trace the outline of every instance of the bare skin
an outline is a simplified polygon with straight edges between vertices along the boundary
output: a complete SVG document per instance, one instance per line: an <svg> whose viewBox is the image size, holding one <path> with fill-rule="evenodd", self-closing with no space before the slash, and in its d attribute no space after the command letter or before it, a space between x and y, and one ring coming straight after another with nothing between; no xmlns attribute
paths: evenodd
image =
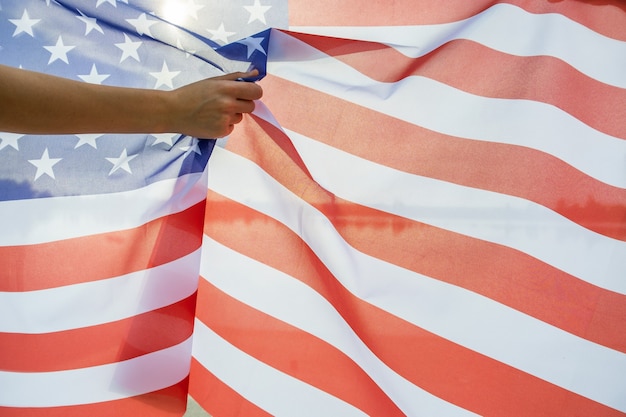
<svg viewBox="0 0 626 417"><path fill-rule="evenodd" d="M262 88L255 83L236 81L241 78L250 78L257 75L257 71L233 73L200 81L169 91L116 87L91 84L0 65L0 131L29 134L129 133L181 133L200 138L216 138L228 135L242 119L244 113L251 113L254 109L254 101L262 97Z"/></svg>

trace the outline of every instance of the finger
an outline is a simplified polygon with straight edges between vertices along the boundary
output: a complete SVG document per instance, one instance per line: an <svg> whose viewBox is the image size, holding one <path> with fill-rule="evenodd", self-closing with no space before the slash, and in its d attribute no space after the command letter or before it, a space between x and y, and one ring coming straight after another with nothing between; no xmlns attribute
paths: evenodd
<svg viewBox="0 0 626 417"><path fill-rule="evenodd" d="M253 78L259 75L259 71L256 69L246 72L235 72L216 77L213 79L231 80L233 81L241 79L249 78Z"/></svg>
<svg viewBox="0 0 626 417"><path fill-rule="evenodd" d="M244 79L257 77L259 75L259 71L257 69L253 69L253 70L246 72L240 73L240 77L238 78Z"/></svg>
<svg viewBox="0 0 626 417"><path fill-rule="evenodd" d="M240 123L243 119L243 114L239 113L236 113L232 118L232 125Z"/></svg>
<svg viewBox="0 0 626 417"><path fill-rule="evenodd" d="M233 88L232 92L237 99L242 100L257 100L261 98L263 94L262 88L258 85L254 83L238 83Z"/></svg>
<svg viewBox="0 0 626 417"><path fill-rule="evenodd" d="M255 110L255 105L254 101L250 100L248 100L238 99L236 103L233 108L233 113L251 113Z"/></svg>

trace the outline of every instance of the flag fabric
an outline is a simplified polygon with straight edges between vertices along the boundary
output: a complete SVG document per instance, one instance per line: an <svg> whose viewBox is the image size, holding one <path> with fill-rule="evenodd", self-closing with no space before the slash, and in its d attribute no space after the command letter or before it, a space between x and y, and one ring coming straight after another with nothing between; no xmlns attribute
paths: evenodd
<svg viewBox="0 0 626 417"><path fill-rule="evenodd" d="M0 416L182 416L186 407L207 182L205 168L215 143L176 134L146 134L140 135L69 135L49 136L0 133ZM233 44L218 54L219 44L160 16L169 16L175 3L111 1L0 1L0 63L92 83L155 89L170 89L236 69L247 69L252 58L244 44Z"/></svg>
<svg viewBox="0 0 626 417"><path fill-rule="evenodd" d="M183 415L187 391L213 416L396 416L626 416L626 8L622 1L448 1L331 2L209 1L4 1L0 1L0 62L92 82L150 88L173 88L198 79L254 64L266 68L263 102L219 145L177 135L28 136L0 133L0 252L0 416L77 415Z"/></svg>
<svg viewBox="0 0 626 417"><path fill-rule="evenodd" d="M190 392L213 416L397 416L624 416L626 412L626 16L624 2L540 1L399 1L383 2L289 1L289 31L272 31L262 106L231 135L224 149L218 147L211 158Z"/></svg>

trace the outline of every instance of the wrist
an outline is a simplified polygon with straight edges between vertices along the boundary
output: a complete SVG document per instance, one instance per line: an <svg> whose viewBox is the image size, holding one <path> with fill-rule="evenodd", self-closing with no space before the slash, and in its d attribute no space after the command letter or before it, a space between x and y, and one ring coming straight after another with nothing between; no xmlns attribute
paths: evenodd
<svg viewBox="0 0 626 417"><path fill-rule="evenodd" d="M140 115L147 124L148 131L145 133L176 133L175 99L171 91L153 90L147 90L147 92L144 103L139 103L140 107L145 108L145 114Z"/></svg>

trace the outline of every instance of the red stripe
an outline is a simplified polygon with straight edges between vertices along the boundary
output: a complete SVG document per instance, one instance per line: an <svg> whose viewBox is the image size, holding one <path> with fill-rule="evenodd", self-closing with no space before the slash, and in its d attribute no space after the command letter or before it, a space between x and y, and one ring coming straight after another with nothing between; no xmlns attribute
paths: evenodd
<svg viewBox="0 0 626 417"><path fill-rule="evenodd" d="M470 17L488 8L496 2L492 1L481 1L449 0L444 3L423 0L396 0L363 2L358 0L345 0L340 2L331 0L317 0L314 7L305 0L289 0L289 26L382 26L432 24L452 22Z"/></svg>
<svg viewBox="0 0 626 417"><path fill-rule="evenodd" d="M626 41L626 3L622 0L595 0L573 1L537 1L515 0L509 2L530 12L538 14L549 13L559 13L574 21L579 23L602 35L616 39Z"/></svg>
<svg viewBox="0 0 626 417"><path fill-rule="evenodd" d="M413 174L519 197L538 203L591 230L616 239L626 240L626 190L611 186L596 180L551 155L525 147L464 139L437 133L279 78L269 76L261 82L265 92L265 102L282 126L360 157Z"/></svg>
<svg viewBox="0 0 626 417"><path fill-rule="evenodd" d="M48 243L33 245L0 247L0 291L13 292L39 290L105 279L147 269L173 261L191 253L200 247L205 202L203 201L181 212L160 218L133 229L83 237Z"/></svg>
<svg viewBox="0 0 626 417"><path fill-rule="evenodd" d="M186 410L188 378L170 387L150 393L126 399L92 404L60 407L26 408L4 407L0 406L0 417L120 417L182 417Z"/></svg>
<svg viewBox="0 0 626 417"><path fill-rule="evenodd" d="M24 372L45 372L85 368L127 360L176 345L188 339L192 334L195 309L195 294L169 306L123 320L90 327L52 333L38 334L0 333L0 369L5 371Z"/></svg>
<svg viewBox="0 0 626 417"><path fill-rule="evenodd" d="M242 396L220 380L212 373L204 367L194 358L192 358L191 367L189 391L190 395L213 417L270 417L271 415L247 400Z"/></svg>
<svg viewBox="0 0 626 417"><path fill-rule="evenodd" d="M374 415L390 417L404 415L400 410L362 369L353 360L337 349L316 337L250 307L227 295L205 280L200 280L198 318L223 338L236 347L270 366L322 390L362 410L368 415Z"/></svg>
<svg viewBox="0 0 626 417"><path fill-rule="evenodd" d="M510 99L524 99L550 104L567 112L588 125L607 134L626 139L626 125L622 122L626 116L623 105L626 101L626 89L614 87L592 79L559 59L550 56L524 57L505 54L469 40L456 40L443 45L427 55L416 59L410 58L383 44L325 37L304 34L290 33L291 35L380 82L393 83L410 76L421 76L436 80L472 94L484 97ZM384 62L386 65L372 65L372 62Z"/></svg>
<svg viewBox="0 0 626 417"><path fill-rule="evenodd" d="M205 226L207 235L221 243L243 254L284 272L308 285L329 301L363 341L381 360L412 383L441 398L484 416L543 416L566 415L623 416L623 414L465 348L417 327L357 298L345 289L326 268L313 252L290 230L271 218L213 193L208 197L212 221ZM250 342L256 344L255 354L274 344L284 354L293 359L306 354L298 344L290 354L291 342L283 344L275 343L272 331L255 333ZM252 312L240 308L222 309L224 304L213 302L211 314L220 318L244 315L239 332L250 331L250 322L255 326L267 319L257 312L256 318L247 316ZM246 228L233 229L232 224L245 221ZM269 156L276 149L267 149Z"/></svg>
<svg viewBox="0 0 626 417"><path fill-rule="evenodd" d="M514 249L472 238L345 201L322 189L293 164L272 138L283 134L269 123L259 120L260 125L252 122L241 124L233 135L234 140L228 143L229 149L255 162L282 184L325 214L345 239L358 250L414 271L476 292L579 336L626 353L626 333L622 331L626 318L626 297L594 286ZM216 209L212 205L211 214Z"/></svg>
<svg viewBox="0 0 626 417"><path fill-rule="evenodd" d="M396 0L363 2L359 0L334 1L330 0L317 0L314 8L307 0L289 0L289 26L384 26L423 25L449 23L469 18L499 3L511 4L522 8L531 13L539 14L548 13L558 13L599 33L620 40L626 40L626 6L623 0L557 1L534 1L520 0L498 1L488 0L478 1L450 0L443 2L427 0Z"/></svg>

